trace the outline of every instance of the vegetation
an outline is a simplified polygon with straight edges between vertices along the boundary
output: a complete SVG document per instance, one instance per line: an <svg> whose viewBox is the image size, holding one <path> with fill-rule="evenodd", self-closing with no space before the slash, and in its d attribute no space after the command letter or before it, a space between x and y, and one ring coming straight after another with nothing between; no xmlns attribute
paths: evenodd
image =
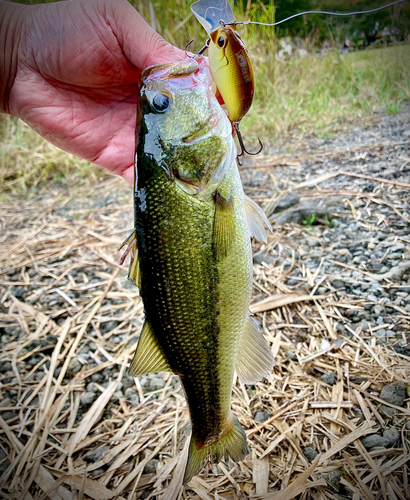
<svg viewBox="0 0 410 500"><path fill-rule="evenodd" d="M396 113L406 101L410 101L410 45L393 45L387 48L377 49L370 47L366 50L340 55L333 36L333 46L327 55L322 55L311 49L306 57L292 57L286 60L279 60L275 57L276 51L275 31L271 28L252 25L237 28L248 46L256 71L256 94L253 107L240 125L250 151L256 134L266 143L272 142L283 136L296 135L301 137L312 134L328 136L347 124L370 117L375 110L382 108L392 113ZM99 171L87 163L63 152L46 142L24 124L14 119L3 117L0 122L0 193L23 193L52 179L56 181L69 177L77 181L79 177L94 175ZM195 38L193 50L201 48L207 34L190 13L191 0L181 0L178 4L157 0L150 3L144 0L132 0L133 4L139 11L164 37L181 48L191 39ZM233 7L239 19L251 18L265 22L273 22L275 15L273 0L258 2L235 0ZM312 5L335 9L337 2L332 0L314 1L276 0L276 19ZM304 43L308 49L320 41L320 33L312 34L306 27ZM344 9L365 8L366 1L348 0L342 4ZM37 0L27 1L23 3L38 3ZM303 31L296 27L298 34Z"/></svg>

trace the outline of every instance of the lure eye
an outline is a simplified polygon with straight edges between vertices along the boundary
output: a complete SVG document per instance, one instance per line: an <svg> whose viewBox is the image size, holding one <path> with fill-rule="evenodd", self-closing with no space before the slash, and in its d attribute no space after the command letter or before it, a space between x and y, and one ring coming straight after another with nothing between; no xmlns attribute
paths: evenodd
<svg viewBox="0 0 410 500"><path fill-rule="evenodd" d="M218 47L223 48L223 47L225 43L225 38L222 36L220 36L217 41Z"/></svg>
<svg viewBox="0 0 410 500"><path fill-rule="evenodd" d="M152 102L152 106L154 110L160 113L161 113L165 112L168 108L170 103L169 97L167 94L163 93L159 93L153 98Z"/></svg>

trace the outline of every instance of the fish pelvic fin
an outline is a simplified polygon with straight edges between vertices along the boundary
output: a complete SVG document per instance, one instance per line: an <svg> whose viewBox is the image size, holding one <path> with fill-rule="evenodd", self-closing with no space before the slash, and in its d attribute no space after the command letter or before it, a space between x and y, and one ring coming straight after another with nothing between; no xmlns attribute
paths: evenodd
<svg viewBox="0 0 410 500"><path fill-rule="evenodd" d="M191 436L188 459L184 477L184 485L188 483L197 473L198 475L209 459L213 463L218 463L223 459L228 459L229 457L236 462L243 460L250 452L245 432L236 416L232 414L232 421L233 425L231 430L221 436L218 440L211 444L200 447L193 436Z"/></svg>
<svg viewBox="0 0 410 500"><path fill-rule="evenodd" d="M171 370L162 350L157 341L154 335L151 327L147 320L146 320L143 326L135 355L131 363L129 371L130 376L135 377L143 374L152 373L163 371L171 371Z"/></svg>
<svg viewBox="0 0 410 500"><path fill-rule="evenodd" d="M248 226L252 237L263 242L267 243L267 236L266 231L264 225L265 224L271 232L273 232L271 225L266 215L260 206L254 201L249 197L246 194L244 199L245 203L245 209Z"/></svg>
<svg viewBox="0 0 410 500"><path fill-rule="evenodd" d="M130 268L129 267L128 277L135 285L141 288L141 275L138 256L138 252L136 234L135 228L130 235L126 238L118 250L121 250L126 245L126 249L123 254L120 261L120 265L122 265L129 253L131 255Z"/></svg>
<svg viewBox="0 0 410 500"><path fill-rule="evenodd" d="M236 370L239 377L245 384L252 384L257 382L268 375L272 370L275 364L273 355L268 343L256 323L249 315L246 319L240 341L236 363Z"/></svg>

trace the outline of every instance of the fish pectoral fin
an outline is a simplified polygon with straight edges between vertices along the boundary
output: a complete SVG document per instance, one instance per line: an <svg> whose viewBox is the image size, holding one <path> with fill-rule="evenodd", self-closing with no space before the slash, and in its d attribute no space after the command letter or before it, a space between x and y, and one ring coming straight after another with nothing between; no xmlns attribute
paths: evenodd
<svg viewBox="0 0 410 500"><path fill-rule="evenodd" d="M147 320L146 320L143 326L138 344L135 355L131 363L129 371L129 375L133 377L144 374L165 371L171 371L170 367L159 344L155 338L151 327Z"/></svg>
<svg viewBox="0 0 410 500"><path fill-rule="evenodd" d="M217 190L214 195L215 206L215 210L213 234L213 245L217 261L226 257L233 241L235 237L234 216L234 205L231 196L227 199L222 196Z"/></svg>
<svg viewBox="0 0 410 500"><path fill-rule="evenodd" d="M212 444L200 447L193 436L191 436L188 459L183 482L184 486L196 475L202 470L208 460L215 464L219 463L222 459L232 458L233 461L238 462L244 459L250 452L247 442L246 434L239 421L236 416L232 414L232 428Z"/></svg>
<svg viewBox="0 0 410 500"><path fill-rule="evenodd" d="M266 231L264 225L265 224L271 232L273 232L271 225L267 217L261 207L249 197L245 194L245 209L248 226L252 237L263 242L267 243L267 236Z"/></svg>
<svg viewBox="0 0 410 500"><path fill-rule="evenodd" d="M126 238L122 244L119 249L120 250L126 245L127 245L126 249L122 256L120 261L120 265L122 265L129 253L131 255L131 259L130 266L128 274L128 278L137 286L141 289L141 275L138 256L138 252L136 236L136 230L134 229L132 233Z"/></svg>
<svg viewBox="0 0 410 500"><path fill-rule="evenodd" d="M251 384L259 381L271 372L275 363L272 352L265 338L259 329L256 323L252 318L248 316L245 321L244 329L241 336L236 363L236 370L239 377L245 384Z"/></svg>

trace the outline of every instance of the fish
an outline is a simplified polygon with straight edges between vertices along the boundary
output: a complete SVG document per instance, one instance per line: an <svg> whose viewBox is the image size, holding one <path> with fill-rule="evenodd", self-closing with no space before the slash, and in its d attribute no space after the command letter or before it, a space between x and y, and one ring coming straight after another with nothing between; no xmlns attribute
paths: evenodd
<svg viewBox="0 0 410 500"><path fill-rule="evenodd" d="M234 123L239 123L249 110L252 104L255 91L255 76L253 66L246 46L242 39L237 32L234 26L228 25L224 25L210 33L210 39L208 48L209 62L212 77L219 91L226 106L230 120Z"/></svg>
<svg viewBox="0 0 410 500"><path fill-rule="evenodd" d="M135 229L123 244L126 248L122 260L131 253L129 278L139 287L144 306L145 320L129 373L133 377L159 371L169 371L179 376L190 412L191 434L184 484L200 472L208 460L217 463L230 457L237 463L250 452L245 432L231 408L231 396L235 373L246 383L253 383L268 376L274 365L273 355L266 340L249 312L252 289L252 259L251 236L266 241L265 225L271 230L269 222L261 208L244 194L236 161L236 148L229 119L215 97L215 86L210 73L207 58L200 57L148 67L142 72L139 83L134 195Z"/></svg>

